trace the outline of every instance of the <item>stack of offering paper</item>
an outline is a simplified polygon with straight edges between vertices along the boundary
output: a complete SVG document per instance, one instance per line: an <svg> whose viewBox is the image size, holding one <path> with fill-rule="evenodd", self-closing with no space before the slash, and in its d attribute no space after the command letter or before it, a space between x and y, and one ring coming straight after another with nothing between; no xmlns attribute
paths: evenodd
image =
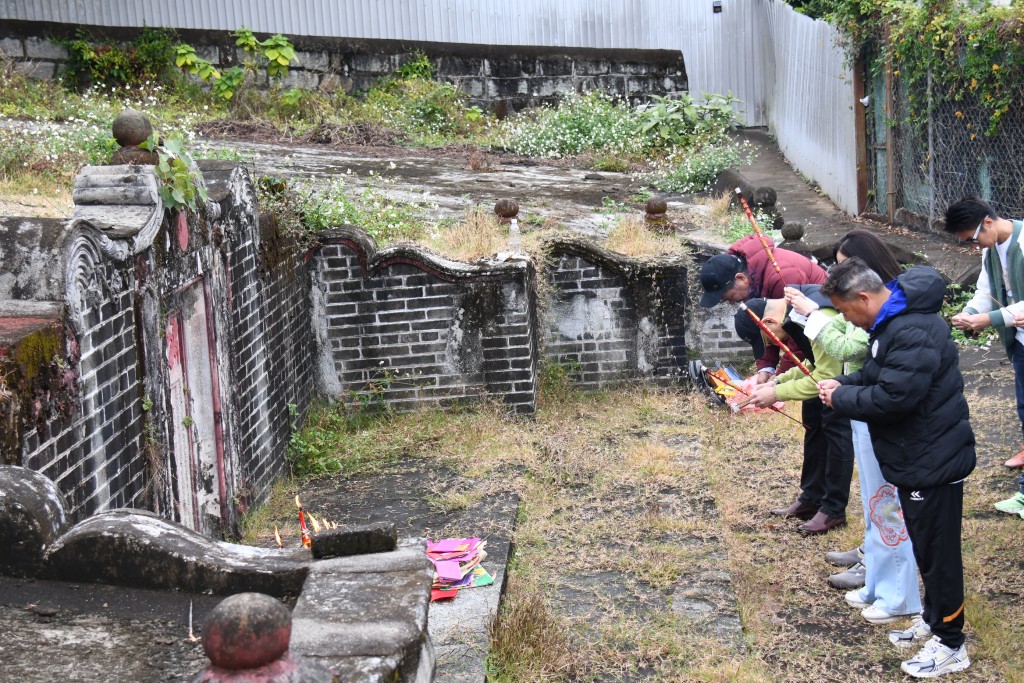
<svg viewBox="0 0 1024 683"><path fill-rule="evenodd" d="M431 601L456 597L459 589L491 585L494 580L480 564L487 556L484 548L486 543L478 538L465 538L463 539L443 539L436 542L428 542L426 554L435 566L435 574L431 594Z"/></svg>

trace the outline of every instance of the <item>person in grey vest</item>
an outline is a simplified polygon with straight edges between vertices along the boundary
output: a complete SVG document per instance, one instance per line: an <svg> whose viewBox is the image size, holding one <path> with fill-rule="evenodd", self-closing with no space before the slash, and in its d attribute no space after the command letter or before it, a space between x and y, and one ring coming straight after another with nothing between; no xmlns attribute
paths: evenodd
<svg viewBox="0 0 1024 683"><path fill-rule="evenodd" d="M951 323L960 330L976 332L991 327L997 330L1014 369L1017 410L1024 442L1024 240L1020 240L1023 222L1001 218L987 202L973 197L967 197L948 207L945 216L945 230L964 242L976 245L982 249L982 270L979 275L975 294L963 311L951 319ZM995 504L996 510L1024 517L1024 476L1020 476L1017 494ZM1024 445L1019 452L1004 463L1012 468L1024 467Z"/></svg>

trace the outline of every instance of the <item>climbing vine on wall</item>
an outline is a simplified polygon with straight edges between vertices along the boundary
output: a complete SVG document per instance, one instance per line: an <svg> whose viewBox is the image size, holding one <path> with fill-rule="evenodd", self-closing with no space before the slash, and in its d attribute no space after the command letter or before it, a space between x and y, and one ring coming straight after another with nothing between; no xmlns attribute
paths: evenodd
<svg viewBox="0 0 1024 683"><path fill-rule="evenodd" d="M982 108L988 116L987 134L996 134L1003 118L1020 96L1020 84L1024 79L1024 5L1017 3L1008 7L993 6L986 0L808 0L801 2L794 0L792 4L812 16L825 19L838 28L848 37L851 54L865 54L871 58L873 70L879 71L887 60L892 64L893 72L913 95L910 113L912 119L925 114L928 104L925 95L929 73L932 79L931 107L948 101Z"/></svg>

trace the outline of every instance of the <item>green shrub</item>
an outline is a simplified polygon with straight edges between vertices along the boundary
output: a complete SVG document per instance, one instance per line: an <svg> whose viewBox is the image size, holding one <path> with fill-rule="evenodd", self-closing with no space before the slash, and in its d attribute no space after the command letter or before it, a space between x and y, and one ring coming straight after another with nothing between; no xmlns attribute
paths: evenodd
<svg viewBox="0 0 1024 683"><path fill-rule="evenodd" d="M602 154L594 157L591 165L594 170L609 172L624 172L629 170L630 164L628 160L619 156L608 154Z"/></svg>
<svg viewBox="0 0 1024 683"><path fill-rule="evenodd" d="M715 179L722 171L745 162L750 154L749 145L726 140L717 142L704 144L693 149L678 149L670 153L664 161L658 164L655 171L647 179L650 185L661 192L675 192L687 194L707 191Z"/></svg>
<svg viewBox="0 0 1024 683"><path fill-rule="evenodd" d="M263 177L258 183L260 205L262 209L275 213L283 228L304 241L315 241L320 232L345 225L354 225L366 231L381 245L403 240L412 240L422 236L426 230L419 211L415 206L395 201L387 196L386 187L394 181L371 173L361 188L341 177L334 179L325 185L311 180L299 180L290 185L276 178Z"/></svg>
<svg viewBox="0 0 1024 683"><path fill-rule="evenodd" d="M640 133L640 122L634 109L601 93L593 92L582 96L571 95L562 100L557 107L540 107L503 122L501 144L514 153L530 156L556 158L588 152L631 155L641 153L644 148L643 137Z"/></svg>
<svg viewBox="0 0 1024 683"><path fill-rule="evenodd" d="M418 51L412 54L411 59L407 61L398 68L395 73L398 79L405 80L411 79L432 80L436 71L434 66L427 55L420 51Z"/></svg>
<svg viewBox="0 0 1024 683"><path fill-rule="evenodd" d="M698 103L688 94L684 93L675 97L654 97L652 102L638 106L637 111L641 124L641 132L648 137L649 144L653 147L690 147L699 142L711 142L720 140L736 123L734 105L740 101L730 94L722 95L702 93L703 101Z"/></svg>
<svg viewBox="0 0 1024 683"><path fill-rule="evenodd" d="M158 29L146 27L126 47L116 44L95 42L87 31L79 28L74 39L55 41L67 47L68 55L65 72L62 77L66 85L75 89L81 89L90 85L113 87L138 86L146 83L171 82L173 78L172 67L174 63L176 34L171 29Z"/></svg>
<svg viewBox="0 0 1024 683"><path fill-rule="evenodd" d="M373 122L410 134L429 137L449 137L467 132L469 124L464 94L451 84L417 78L387 80L366 94L365 111Z"/></svg>
<svg viewBox="0 0 1024 683"><path fill-rule="evenodd" d="M231 33L235 40L235 44L243 50L248 57L239 65L233 66L221 72L208 61L199 57L192 45L180 44L174 47L174 64L182 71L210 84L215 95L225 102L234 100L236 95L242 88L249 77L257 73L259 68L264 68L272 81L279 81L286 75L291 64L298 61L294 47L283 34L275 34L263 41L259 41L250 29L243 27Z"/></svg>

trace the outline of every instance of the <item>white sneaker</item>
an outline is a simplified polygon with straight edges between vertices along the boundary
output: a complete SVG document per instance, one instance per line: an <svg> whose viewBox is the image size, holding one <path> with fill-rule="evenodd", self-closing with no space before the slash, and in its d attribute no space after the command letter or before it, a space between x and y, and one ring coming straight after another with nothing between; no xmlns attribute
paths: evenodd
<svg viewBox="0 0 1024 683"><path fill-rule="evenodd" d="M861 598L860 590L856 589L848 592L844 596L845 600L852 608L863 609L870 607L872 605Z"/></svg>
<svg viewBox="0 0 1024 683"><path fill-rule="evenodd" d="M931 678L967 669L970 665L965 642L956 651L944 645L937 636L933 636L912 659L902 662L901 667L902 671L915 678Z"/></svg>
<svg viewBox="0 0 1024 683"><path fill-rule="evenodd" d="M901 649L909 649L917 642L931 638L932 634L930 627L923 619L921 615L915 615L912 619L910 627L904 630L892 630L889 634L889 639L892 644Z"/></svg>
<svg viewBox="0 0 1024 683"><path fill-rule="evenodd" d="M883 624L895 622L905 615L898 615L889 613L883 609L874 605L870 605L861 611L861 616L868 622L876 624Z"/></svg>

